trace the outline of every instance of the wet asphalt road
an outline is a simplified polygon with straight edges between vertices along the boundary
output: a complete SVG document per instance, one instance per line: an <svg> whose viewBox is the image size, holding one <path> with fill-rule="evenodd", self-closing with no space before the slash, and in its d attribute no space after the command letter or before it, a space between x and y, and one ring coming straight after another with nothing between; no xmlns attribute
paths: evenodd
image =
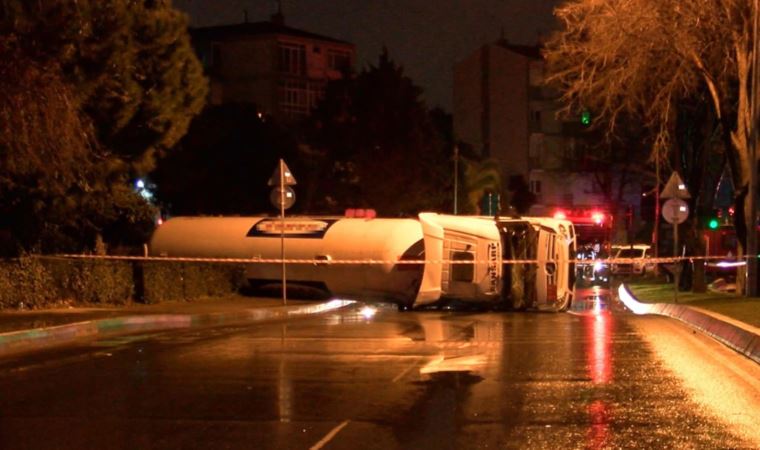
<svg viewBox="0 0 760 450"><path fill-rule="evenodd" d="M633 316L587 290L569 314L479 313L432 311L401 313L390 307L380 307L372 317L362 315L360 307L289 322L125 337L0 362L0 449L172 449L176 448L291 449L427 449L489 448L544 449L671 448L675 449L760 448L756 418L745 409L760 411L760 372L758 366L669 319Z"/></svg>

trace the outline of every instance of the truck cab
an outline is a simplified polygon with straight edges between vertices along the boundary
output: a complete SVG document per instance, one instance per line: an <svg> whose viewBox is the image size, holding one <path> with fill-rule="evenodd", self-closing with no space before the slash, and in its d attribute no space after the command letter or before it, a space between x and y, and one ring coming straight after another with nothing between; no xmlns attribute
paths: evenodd
<svg viewBox="0 0 760 450"><path fill-rule="evenodd" d="M497 218L482 216L456 216L422 212L419 217L423 226L426 260L425 271L416 304L420 305L443 299L454 299L472 302L487 303L499 302L516 309L529 308L562 311L568 309L574 294L574 268L572 262L575 252L575 236L572 223L565 220L539 217Z"/></svg>
<svg viewBox="0 0 760 450"><path fill-rule="evenodd" d="M533 308L538 310L563 311L568 309L574 296L575 270L573 261L575 253L575 235L572 223L566 220L541 217L523 217L521 218L500 219L498 223L503 249L503 277L502 300L516 309Z"/></svg>

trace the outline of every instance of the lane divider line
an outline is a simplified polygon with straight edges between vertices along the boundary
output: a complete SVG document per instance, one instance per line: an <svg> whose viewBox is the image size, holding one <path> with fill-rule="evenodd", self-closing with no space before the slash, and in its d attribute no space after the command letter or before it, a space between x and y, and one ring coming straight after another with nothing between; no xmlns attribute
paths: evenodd
<svg viewBox="0 0 760 450"><path fill-rule="evenodd" d="M329 432L319 441L310 448L310 450L319 450L332 440L342 429L348 425L350 421L346 420L334 428Z"/></svg>
<svg viewBox="0 0 760 450"><path fill-rule="evenodd" d="M418 364L425 358L419 357L411 364L405 369L392 379L391 383L396 383L413 369L418 366Z"/></svg>

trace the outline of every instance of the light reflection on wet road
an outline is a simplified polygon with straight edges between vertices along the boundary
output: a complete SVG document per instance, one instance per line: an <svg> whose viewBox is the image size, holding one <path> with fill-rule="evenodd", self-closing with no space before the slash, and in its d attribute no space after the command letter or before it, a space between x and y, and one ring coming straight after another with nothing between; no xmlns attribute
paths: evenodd
<svg viewBox="0 0 760 450"><path fill-rule="evenodd" d="M699 404L639 334L638 321L658 329L664 318L633 317L608 298L607 290L581 290L571 314L506 313L399 312L381 304L374 315L359 308L286 323L161 334L140 342L133 339L102 341L88 346L4 363L0 369L0 448L322 448L339 449L448 448L591 449L624 448L754 448L758 444L742 439Z"/></svg>

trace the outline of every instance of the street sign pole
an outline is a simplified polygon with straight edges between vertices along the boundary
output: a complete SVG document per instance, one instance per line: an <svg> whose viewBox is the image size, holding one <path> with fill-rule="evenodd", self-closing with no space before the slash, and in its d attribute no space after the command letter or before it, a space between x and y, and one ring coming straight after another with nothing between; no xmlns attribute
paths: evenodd
<svg viewBox="0 0 760 450"><path fill-rule="evenodd" d="M268 186L276 186L271 192L270 197L270 201L275 207L279 207L280 217L281 264L282 292L282 296L283 304L287 304L287 284L285 254L285 210L293 205L295 198L295 192L289 187L296 184L296 180L285 163L283 159L280 159L275 171L268 181Z"/></svg>
<svg viewBox="0 0 760 450"><path fill-rule="evenodd" d="M669 223L673 224L673 254L674 262L673 266L674 284L674 302L678 304L678 295L681 267L681 263L678 250L679 246L678 225L686 220L689 214L689 209L688 204L682 199L690 197L684 185L674 172L675 177L670 178L677 181L670 184L672 189L665 188L661 196L669 199L664 203L662 210L663 218Z"/></svg>
<svg viewBox="0 0 760 450"><path fill-rule="evenodd" d="M681 268L680 261L677 261L674 267L674 303L678 303L678 295L680 274ZM673 228L674 239L673 254L674 258L678 258L678 224L677 220L672 222Z"/></svg>
<svg viewBox="0 0 760 450"><path fill-rule="evenodd" d="M283 305L287 305L286 284L285 245L284 232L285 224L285 177L284 162L281 158L279 162L280 181L279 185L280 189L280 212L281 228L280 232L281 242L281 256L282 264L281 268L282 276L282 293Z"/></svg>

